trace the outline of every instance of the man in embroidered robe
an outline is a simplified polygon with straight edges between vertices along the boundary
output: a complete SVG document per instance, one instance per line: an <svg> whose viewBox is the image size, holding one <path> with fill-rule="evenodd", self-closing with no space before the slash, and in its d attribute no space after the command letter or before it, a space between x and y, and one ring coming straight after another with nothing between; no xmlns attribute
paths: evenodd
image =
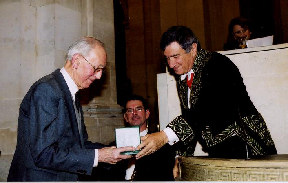
<svg viewBox="0 0 288 183"><path fill-rule="evenodd" d="M193 156L197 141L201 144L204 152L208 153L209 157L224 158L251 158L260 155L268 155L277 153L275 146L264 120L251 101L238 69L229 58L216 52L212 52L202 49L199 42L194 34L189 28L182 26L172 26L162 36L160 45L167 60L169 68L176 74L177 88L181 106L182 114L169 123L163 131L156 133L147 135L141 140L145 140L136 149L143 149L135 157L140 158L156 151L162 146L167 143L177 146L177 154L187 156ZM191 89L186 84L186 78L193 78Z"/></svg>

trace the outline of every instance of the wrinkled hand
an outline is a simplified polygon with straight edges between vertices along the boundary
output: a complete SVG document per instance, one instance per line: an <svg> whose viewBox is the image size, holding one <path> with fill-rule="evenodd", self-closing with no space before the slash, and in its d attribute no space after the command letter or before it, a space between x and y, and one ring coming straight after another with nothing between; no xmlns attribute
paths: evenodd
<svg viewBox="0 0 288 183"><path fill-rule="evenodd" d="M139 145L138 145L136 149L138 150L143 149L136 155L136 159L138 159L142 157L153 153L159 149L168 142L168 138L165 132L161 131L161 132L150 134L145 135L147 136L141 137L142 143Z"/></svg>
<svg viewBox="0 0 288 183"><path fill-rule="evenodd" d="M98 150L98 162L103 162L113 164L115 164L120 161L124 159L128 159L132 157L132 155L121 155L120 153L124 151L135 151L135 147L123 147L117 148L114 146L110 147L106 147Z"/></svg>

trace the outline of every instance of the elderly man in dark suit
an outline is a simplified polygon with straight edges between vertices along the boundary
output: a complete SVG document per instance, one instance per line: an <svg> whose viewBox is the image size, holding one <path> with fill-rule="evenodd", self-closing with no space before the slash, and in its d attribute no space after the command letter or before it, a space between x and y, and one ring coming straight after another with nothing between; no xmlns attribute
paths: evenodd
<svg viewBox="0 0 288 183"><path fill-rule="evenodd" d="M229 58L216 52L212 52L202 49L198 40L194 34L189 28L182 26L172 26L162 36L160 47L163 50L169 66L174 72L176 76L178 94L181 104L182 114L169 123L163 131L153 134L148 134L143 138L144 142L137 147L139 149L144 148L137 155L137 159L154 152L167 143L177 146L178 154L186 156L192 156L194 152L197 141L201 144L204 152L207 152L210 157L219 158L251 158L260 155L276 154L277 153L274 143L264 120L251 101L238 69Z"/></svg>
<svg viewBox="0 0 288 183"><path fill-rule="evenodd" d="M84 37L73 44L69 49L65 66L42 78L33 84L21 103L19 113L18 130L17 147L11 165L7 181L77 181L80 174L91 174L92 168L97 166L99 162L114 164L123 159L129 158L132 156L124 155L120 155L120 152L130 150L136 150L132 147L119 148L111 147L104 147L104 145L89 142L85 126L83 120L83 112L76 93L80 89L88 88L94 80L101 78L103 70L106 65L106 52L102 43L98 40L92 37Z"/></svg>

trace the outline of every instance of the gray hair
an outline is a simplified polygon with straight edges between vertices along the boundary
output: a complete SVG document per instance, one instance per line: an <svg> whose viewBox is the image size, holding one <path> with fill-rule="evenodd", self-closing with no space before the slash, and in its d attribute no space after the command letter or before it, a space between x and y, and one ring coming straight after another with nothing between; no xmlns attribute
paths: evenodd
<svg viewBox="0 0 288 183"><path fill-rule="evenodd" d="M103 47L104 49L104 43L103 43L99 40L93 37L83 37L75 42L69 47L68 52L66 58L66 60L71 60L74 54L78 53L83 55L84 57L88 56L88 55L92 48L93 48L97 45L99 45Z"/></svg>

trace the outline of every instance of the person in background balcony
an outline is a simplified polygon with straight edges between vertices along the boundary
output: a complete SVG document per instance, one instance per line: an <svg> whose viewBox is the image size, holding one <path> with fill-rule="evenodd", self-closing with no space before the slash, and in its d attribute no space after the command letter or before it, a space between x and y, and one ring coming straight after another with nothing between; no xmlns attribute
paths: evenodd
<svg viewBox="0 0 288 183"><path fill-rule="evenodd" d="M253 28L253 26L250 20L241 17L237 17L233 19L230 22L228 29L228 34L227 41L224 45L224 50L228 50L241 49L246 48L246 41L251 39L255 38Z"/></svg>

